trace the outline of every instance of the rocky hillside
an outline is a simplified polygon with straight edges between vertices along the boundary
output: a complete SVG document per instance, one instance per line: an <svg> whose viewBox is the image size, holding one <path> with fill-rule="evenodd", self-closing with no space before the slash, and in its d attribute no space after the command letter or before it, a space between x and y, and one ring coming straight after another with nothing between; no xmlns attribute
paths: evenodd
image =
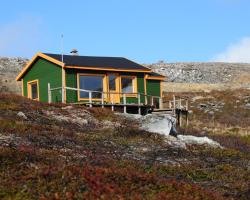
<svg viewBox="0 0 250 200"><path fill-rule="evenodd" d="M211 62L203 63L165 63L161 61L155 64L145 65L151 68L155 71L168 77L167 82L186 83L194 83L217 84L222 84L236 82L241 83L242 85L246 84L250 84L250 64L223 63L215 63Z"/></svg>
<svg viewBox="0 0 250 200"><path fill-rule="evenodd" d="M189 115L190 122L189 125L194 128L201 129L203 133L207 132L210 136L215 133L220 134L224 133L228 134L232 133L246 135L250 135L250 91L246 89L238 89L236 90L215 91L209 92L196 92L174 93L165 93L164 102L168 103L167 100L171 100L173 98L173 94L178 96L189 100L189 108L191 115Z"/></svg>
<svg viewBox="0 0 250 200"><path fill-rule="evenodd" d="M21 91L21 85L15 81L15 79L17 75L29 60L22 58L19 57L15 58L4 57L0 57L0 92L4 92L19 93L20 95Z"/></svg>
<svg viewBox="0 0 250 200"><path fill-rule="evenodd" d="M0 94L0 199L68 199L102 199L106 200L119 199L148 199L152 200L179 199L204 199L209 200L238 199L245 200L249 199L250 172L249 167L250 159L249 155L250 143L249 137L240 135L232 137L215 135L213 137L215 141L219 141L224 148L190 142L194 136L186 135L185 141L187 145L183 146L177 145L179 140L171 136L166 136L139 129L135 119L124 118L123 116L114 114L106 109L90 108L57 104L49 105L13 95Z"/></svg>

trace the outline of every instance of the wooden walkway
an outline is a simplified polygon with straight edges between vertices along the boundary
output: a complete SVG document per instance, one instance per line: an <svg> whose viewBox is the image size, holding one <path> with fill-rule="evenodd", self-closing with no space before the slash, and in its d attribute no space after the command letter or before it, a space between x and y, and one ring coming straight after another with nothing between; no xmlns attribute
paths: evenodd
<svg viewBox="0 0 250 200"><path fill-rule="evenodd" d="M177 125L181 127L181 126L186 125L187 127L189 122L188 119L189 110L188 103L188 99L180 97L173 95L173 100L168 100L164 101L163 99L163 107L159 109L155 109L154 108L153 113L158 114L167 114L171 115L177 119ZM163 98L164 100L164 97Z"/></svg>

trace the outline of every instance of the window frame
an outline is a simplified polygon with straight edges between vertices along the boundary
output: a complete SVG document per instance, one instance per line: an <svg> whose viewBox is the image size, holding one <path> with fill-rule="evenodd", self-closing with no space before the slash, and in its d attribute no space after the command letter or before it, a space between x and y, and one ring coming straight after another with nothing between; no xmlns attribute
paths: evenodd
<svg viewBox="0 0 250 200"><path fill-rule="evenodd" d="M39 80L37 79L30 81L27 82L27 97L32 100L39 101L40 99L40 97L39 92L40 94L39 89ZM32 84L36 84L37 86L37 98L35 99L32 98L32 87L31 86Z"/></svg>
<svg viewBox="0 0 250 200"><path fill-rule="evenodd" d="M77 73L77 88L80 89L81 89L80 86L80 76L92 76L103 77L103 91L99 91L101 92L105 92L103 93L105 94L107 86L106 79L107 79L107 75L105 74L101 74L85 73ZM78 89L77 94L78 101L87 100L89 100L88 96L87 98L81 98L80 95L81 90L80 92ZM96 101L100 101L103 99L101 98L92 98L92 100ZM104 95L104 99L105 97L107 95Z"/></svg>
<svg viewBox="0 0 250 200"><path fill-rule="evenodd" d="M138 90L137 83L137 76L125 75L121 75L120 78L120 89L121 93L126 95L128 97L137 97ZM122 88L122 78L127 78L132 79L132 86L133 92L131 93L123 93Z"/></svg>

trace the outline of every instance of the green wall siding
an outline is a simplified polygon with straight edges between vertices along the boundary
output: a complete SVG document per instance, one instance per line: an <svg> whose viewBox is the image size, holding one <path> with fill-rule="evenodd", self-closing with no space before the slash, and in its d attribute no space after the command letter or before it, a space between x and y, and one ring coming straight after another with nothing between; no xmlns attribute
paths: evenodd
<svg viewBox="0 0 250 200"><path fill-rule="evenodd" d="M147 80L147 85L146 83L147 90L147 94L153 96L159 96L161 95L160 82L159 80ZM154 105L157 104L155 105L159 106L159 99L155 99L154 97ZM146 97L148 98L148 102L151 102L151 97Z"/></svg>
<svg viewBox="0 0 250 200"><path fill-rule="evenodd" d="M51 88L61 87L62 83L61 67L41 58L39 58L33 65L25 75L23 78L23 88L24 96L28 97L27 96L27 82L30 81L38 79L39 81L39 93L40 101L44 102L48 102L48 82L49 84L50 82ZM60 102L61 100L61 91L57 90L52 92L52 102Z"/></svg>
<svg viewBox="0 0 250 200"><path fill-rule="evenodd" d="M161 93L160 88L160 81L158 80L147 80L147 94L150 95L156 96L160 96L160 91Z"/></svg>

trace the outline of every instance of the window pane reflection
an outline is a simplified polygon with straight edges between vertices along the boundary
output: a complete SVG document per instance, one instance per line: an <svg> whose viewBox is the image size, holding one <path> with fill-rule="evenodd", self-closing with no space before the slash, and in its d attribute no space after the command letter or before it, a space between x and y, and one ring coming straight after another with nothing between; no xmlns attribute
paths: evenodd
<svg viewBox="0 0 250 200"><path fill-rule="evenodd" d="M133 78L126 77L122 77L121 82L122 88L122 92L125 93L133 93Z"/></svg>
<svg viewBox="0 0 250 200"><path fill-rule="evenodd" d="M85 76L80 76L80 89L90 90L94 91L98 91L103 92L103 77L101 76L87 76L83 75ZM80 98L89 98L89 93L87 92L80 91ZM92 98L101 98L101 94L102 93L92 92Z"/></svg>

